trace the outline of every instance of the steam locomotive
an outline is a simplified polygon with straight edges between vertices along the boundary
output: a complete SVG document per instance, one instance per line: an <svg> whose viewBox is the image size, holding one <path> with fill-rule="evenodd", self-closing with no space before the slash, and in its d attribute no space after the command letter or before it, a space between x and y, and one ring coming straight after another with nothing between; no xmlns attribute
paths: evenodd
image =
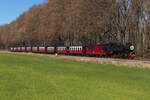
<svg viewBox="0 0 150 100"><path fill-rule="evenodd" d="M10 51L13 52L28 52L39 53L56 54L72 55L89 56L105 57L116 58L126 58L130 59L130 58L132 59L136 57L135 51L135 47L134 46L130 44L128 45L124 45L112 43L108 43L110 44L104 44L92 46L72 46L66 47L68 46L52 47L54 46L50 47L40 47L34 46L30 47L32 46L27 47L23 46L25 47L10 47Z"/></svg>

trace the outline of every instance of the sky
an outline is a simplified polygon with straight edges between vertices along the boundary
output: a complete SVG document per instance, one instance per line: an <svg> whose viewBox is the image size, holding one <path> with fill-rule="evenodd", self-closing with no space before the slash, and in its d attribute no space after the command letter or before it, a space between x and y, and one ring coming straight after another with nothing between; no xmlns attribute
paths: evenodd
<svg viewBox="0 0 150 100"><path fill-rule="evenodd" d="M17 18L26 11L30 10L28 9L30 8L34 5L37 5L42 3L48 0L0 0L0 25L8 24Z"/></svg>

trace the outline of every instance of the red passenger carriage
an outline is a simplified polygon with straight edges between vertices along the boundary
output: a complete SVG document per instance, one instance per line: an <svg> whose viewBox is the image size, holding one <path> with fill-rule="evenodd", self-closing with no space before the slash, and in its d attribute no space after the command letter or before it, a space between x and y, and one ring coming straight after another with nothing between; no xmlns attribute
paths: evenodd
<svg viewBox="0 0 150 100"><path fill-rule="evenodd" d="M47 53L54 54L56 51L55 47L47 47L46 50Z"/></svg>
<svg viewBox="0 0 150 100"><path fill-rule="evenodd" d="M85 51L84 47L82 46L70 46L69 49L69 53L75 55L84 55Z"/></svg>
<svg viewBox="0 0 150 100"><path fill-rule="evenodd" d="M21 47L21 52L26 52L26 48L25 47Z"/></svg>
<svg viewBox="0 0 150 100"><path fill-rule="evenodd" d="M56 53L61 54L68 54L69 52L68 48L66 47L57 47L56 49Z"/></svg>
<svg viewBox="0 0 150 100"><path fill-rule="evenodd" d="M14 52L17 52L17 48L15 46L14 48Z"/></svg>
<svg viewBox="0 0 150 100"><path fill-rule="evenodd" d="M46 53L47 50L46 47L38 47L38 52L42 53Z"/></svg>
<svg viewBox="0 0 150 100"><path fill-rule="evenodd" d="M21 47L17 47L17 52L21 52Z"/></svg>
<svg viewBox="0 0 150 100"><path fill-rule="evenodd" d="M31 51L36 53L37 51L38 53L38 47L32 47Z"/></svg>
<svg viewBox="0 0 150 100"><path fill-rule="evenodd" d="M26 52L32 52L32 48L30 47L26 47Z"/></svg>
<svg viewBox="0 0 150 100"><path fill-rule="evenodd" d="M14 52L14 47L11 47L10 50L12 52Z"/></svg>

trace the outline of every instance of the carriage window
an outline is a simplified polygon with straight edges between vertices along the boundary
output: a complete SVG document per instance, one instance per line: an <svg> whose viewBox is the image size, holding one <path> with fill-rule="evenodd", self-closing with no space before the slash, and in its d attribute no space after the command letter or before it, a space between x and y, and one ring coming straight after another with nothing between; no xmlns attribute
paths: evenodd
<svg viewBox="0 0 150 100"><path fill-rule="evenodd" d="M36 50L37 50L37 47L34 47L31 49Z"/></svg>
<svg viewBox="0 0 150 100"><path fill-rule="evenodd" d="M31 48L32 47L27 47L27 50L30 50Z"/></svg>
<svg viewBox="0 0 150 100"><path fill-rule="evenodd" d="M48 50L53 50L55 48L49 47L48 46ZM58 49L58 48L57 47L57 49Z"/></svg>
<svg viewBox="0 0 150 100"><path fill-rule="evenodd" d="M92 51L96 50L94 49L96 48L92 48Z"/></svg>
<svg viewBox="0 0 150 100"><path fill-rule="evenodd" d="M43 50L45 49L45 47L41 47L38 49Z"/></svg>

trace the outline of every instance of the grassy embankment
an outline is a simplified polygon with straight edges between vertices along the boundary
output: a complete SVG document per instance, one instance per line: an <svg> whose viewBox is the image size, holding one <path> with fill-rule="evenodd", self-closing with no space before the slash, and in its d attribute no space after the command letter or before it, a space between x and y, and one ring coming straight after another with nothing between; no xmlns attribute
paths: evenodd
<svg viewBox="0 0 150 100"><path fill-rule="evenodd" d="M57 59L43 56L31 55L18 55L14 54L0 53L0 100L149 100L150 96L150 70L144 69L128 68L111 66L109 65L91 64L79 62L74 62L69 60Z"/></svg>

